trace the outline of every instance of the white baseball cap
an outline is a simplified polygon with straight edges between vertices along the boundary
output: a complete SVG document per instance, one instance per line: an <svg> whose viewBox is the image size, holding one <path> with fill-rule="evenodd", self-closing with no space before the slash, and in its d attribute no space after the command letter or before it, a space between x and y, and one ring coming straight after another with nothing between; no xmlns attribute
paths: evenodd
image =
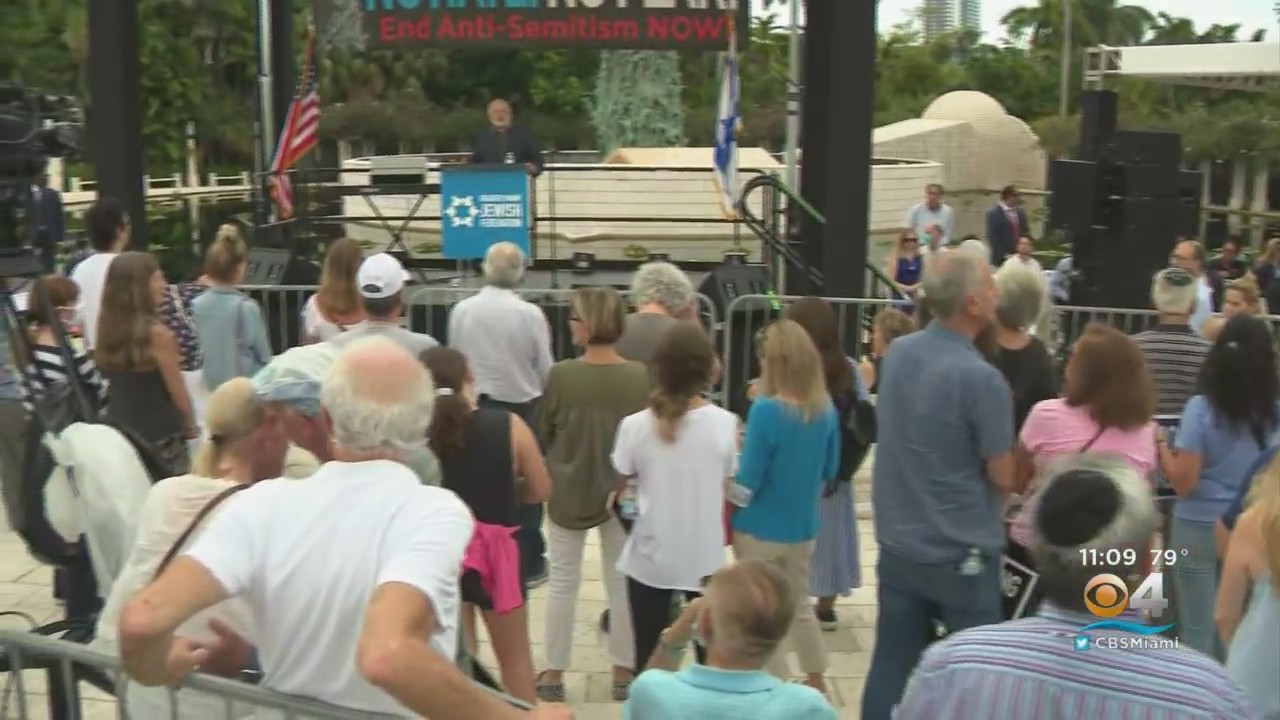
<svg viewBox="0 0 1280 720"><path fill-rule="evenodd" d="M362 296L371 299L379 299L393 296L401 292L409 278L409 274L397 258L387 253L378 253L364 259L357 272L356 283Z"/></svg>

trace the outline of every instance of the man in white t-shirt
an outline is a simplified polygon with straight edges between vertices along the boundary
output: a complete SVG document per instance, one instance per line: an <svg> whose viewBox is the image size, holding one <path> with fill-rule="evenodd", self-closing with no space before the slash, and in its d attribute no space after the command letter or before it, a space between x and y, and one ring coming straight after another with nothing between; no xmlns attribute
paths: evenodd
<svg viewBox="0 0 1280 720"><path fill-rule="evenodd" d="M154 582L129 600L120 616L120 646L126 669L135 680L146 685L173 684L202 664L222 660L220 645L200 647L172 636L176 627L199 611L229 597L242 596L253 612L265 687L358 711L449 720L530 718L473 684L455 666L459 609L458 576L475 525L467 508L451 491L424 486L401 461L405 450L423 444L435 391L426 369L390 338L368 338L343 349L323 383L320 399L329 425L334 458L305 482L268 479L230 498L194 544ZM560 708L547 707L534 718L569 718Z"/></svg>
<svg viewBox="0 0 1280 720"><path fill-rule="evenodd" d="M1043 275L1043 268L1041 264L1034 256L1034 244L1030 237L1022 236L1017 241L1015 254L1009 256L1002 265L1002 267L1011 265L1030 269L1038 275Z"/></svg>
<svg viewBox="0 0 1280 720"><path fill-rule="evenodd" d="M93 254L78 262L71 271L70 278L80 289L79 319L84 339L90 347L94 346L98 319L107 272L113 259L128 246L130 239L130 222L127 214L119 203L109 199L100 199L85 213L85 224Z"/></svg>

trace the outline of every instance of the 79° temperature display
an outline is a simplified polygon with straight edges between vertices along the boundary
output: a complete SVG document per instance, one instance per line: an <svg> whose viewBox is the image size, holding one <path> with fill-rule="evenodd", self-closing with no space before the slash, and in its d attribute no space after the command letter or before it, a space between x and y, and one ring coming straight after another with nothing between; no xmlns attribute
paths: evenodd
<svg viewBox="0 0 1280 720"><path fill-rule="evenodd" d="M1133 548L1123 549L1114 549L1080 548L1081 563L1086 567L1105 567L1136 566L1139 558L1139 552ZM1166 549L1150 549L1150 565L1155 566L1162 565L1167 567L1175 565L1180 557L1186 557L1189 552L1185 549L1179 550L1170 548Z"/></svg>

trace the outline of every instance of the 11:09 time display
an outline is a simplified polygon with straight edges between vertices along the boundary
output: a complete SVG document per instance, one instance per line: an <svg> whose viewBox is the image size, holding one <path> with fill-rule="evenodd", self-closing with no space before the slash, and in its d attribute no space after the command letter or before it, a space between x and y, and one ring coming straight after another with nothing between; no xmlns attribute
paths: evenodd
<svg viewBox="0 0 1280 720"><path fill-rule="evenodd" d="M1135 566L1138 561L1139 552L1131 548L1125 549L1115 549L1079 548L1082 565L1089 567L1097 566L1104 567ZM1186 550L1165 549L1161 550L1151 548L1151 565L1162 563L1167 566L1173 566L1179 558L1188 555Z"/></svg>

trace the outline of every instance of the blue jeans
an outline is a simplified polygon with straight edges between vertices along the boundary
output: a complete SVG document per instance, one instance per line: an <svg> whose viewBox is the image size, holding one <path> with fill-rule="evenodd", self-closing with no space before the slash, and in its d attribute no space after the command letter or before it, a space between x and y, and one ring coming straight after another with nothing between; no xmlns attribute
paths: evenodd
<svg viewBox="0 0 1280 720"><path fill-rule="evenodd" d="M960 564L922 564L913 562L882 549L878 562L878 610L875 645L863 697L861 720L890 720L894 708L900 701L908 679L926 648L936 638L935 623L941 623L952 633L972 627L1000 622L1002 617L1002 598L1000 586L1000 558L997 554L987 558L977 575L961 575Z"/></svg>
<svg viewBox="0 0 1280 720"><path fill-rule="evenodd" d="M1214 611L1220 568L1216 555L1216 548L1212 523L1193 521L1174 517L1169 548L1188 553L1173 566L1173 579L1176 590L1177 603L1175 607L1178 625L1176 629L1182 644L1217 659L1224 657L1214 620Z"/></svg>
<svg viewBox="0 0 1280 720"><path fill-rule="evenodd" d="M515 535L520 557L520 572L522 584L527 584L530 578L540 575L545 575L547 571L546 556L546 542L542 531L543 517L543 505L539 503L524 503L517 509L517 517L519 528ZM479 400L481 405L506 410L522 418L531 428L535 428L535 420L537 405L537 399L524 403L509 403L495 400L484 394Z"/></svg>

